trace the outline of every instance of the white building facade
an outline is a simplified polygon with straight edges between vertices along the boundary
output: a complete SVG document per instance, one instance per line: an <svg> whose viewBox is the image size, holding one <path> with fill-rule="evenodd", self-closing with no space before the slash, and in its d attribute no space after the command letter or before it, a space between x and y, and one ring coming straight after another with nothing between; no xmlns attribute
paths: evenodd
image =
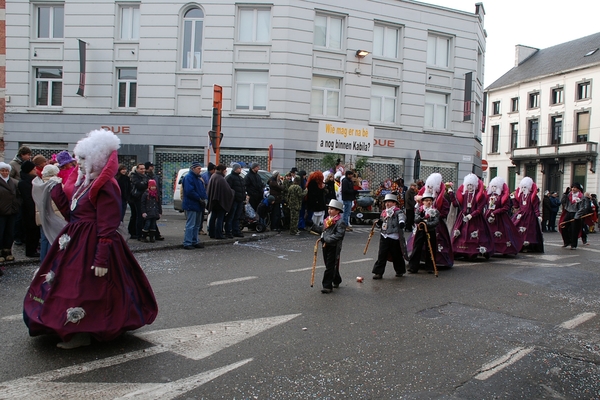
<svg viewBox="0 0 600 400"><path fill-rule="evenodd" d="M123 1L85 0L46 1L6 0L7 33L5 142L7 160L24 144L45 155L72 148L85 133L105 126L121 136L120 160L126 164L151 160L163 174L164 202L168 202L175 172L195 161L213 161L207 134L211 127L214 84L223 87L221 163L258 161L264 169L270 159L272 168L287 172L293 166L309 171L320 168L325 151L318 150L319 122L368 128L373 132L372 147L366 170L372 180L402 177L408 182L437 170L454 182L467 173L480 171L485 38L483 5L476 4L473 14L412 1L326 0L317 2L302 0L237 2L216 0L197 3L159 0ZM80 40L85 51L85 75L82 83ZM342 161L357 161L341 150ZM366 50L368 55L359 57L358 50Z"/></svg>
<svg viewBox="0 0 600 400"><path fill-rule="evenodd" d="M600 82L600 55L598 49L600 33L541 50L522 46L516 47L516 66L486 89L488 114L484 139L484 157L490 166L486 178L487 182L496 175L504 177L512 191L524 176L530 176L542 191L549 190L561 193L575 182L581 183L586 191L597 194L599 181L597 172L598 162L598 143L600 139L600 113L594 111L600 109L600 93L595 86Z"/></svg>

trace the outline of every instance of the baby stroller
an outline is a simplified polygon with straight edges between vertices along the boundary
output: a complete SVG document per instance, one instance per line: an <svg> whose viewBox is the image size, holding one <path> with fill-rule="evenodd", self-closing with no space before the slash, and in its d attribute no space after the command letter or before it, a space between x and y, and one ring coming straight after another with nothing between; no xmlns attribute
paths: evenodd
<svg viewBox="0 0 600 400"><path fill-rule="evenodd" d="M247 227L249 231L255 230L255 231L260 233L265 231L266 227L265 223L261 220L256 212L249 203L246 203L244 207L245 212L241 222L241 228Z"/></svg>

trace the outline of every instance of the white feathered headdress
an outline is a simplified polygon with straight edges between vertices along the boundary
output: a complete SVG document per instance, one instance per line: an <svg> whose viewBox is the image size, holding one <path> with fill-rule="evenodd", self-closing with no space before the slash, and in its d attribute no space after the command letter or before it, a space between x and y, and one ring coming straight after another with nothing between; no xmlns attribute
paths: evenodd
<svg viewBox="0 0 600 400"><path fill-rule="evenodd" d="M488 195L492 195L492 187L495 185L496 189L494 193L499 196L503 193L502 192L505 182L504 178L503 178L499 176L495 176L490 182L488 186L487 191Z"/></svg>
<svg viewBox="0 0 600 400"><path fill-rule="evenodd" d="M93 130L86 137L78 141L74 149L75 157L79 162L83 159L85 166L85 171L80 170L76 185L80 185L84 177L86 186L92 180L98 177L106 165L111 153L120 147L120 140L112 131L104 130Z"/></svg>
<svg viewBox="0 0 600 400"><path fill-rule="evenodd" d="M439 194L441 190L441 186L443 181L443 176L439 173L433 173L426 179L425 186L427 191L430 191L434 198L436 198L438 194Z"/></svg>
<svg viewBox="0 0 600 400"><path fill-rule="evenodd" d="M471 173L464 177L463 184L463 194L467 194L467 187L469 184L473 186L473 191L477 192L479 181L479 179L475 174Z"/></svg>

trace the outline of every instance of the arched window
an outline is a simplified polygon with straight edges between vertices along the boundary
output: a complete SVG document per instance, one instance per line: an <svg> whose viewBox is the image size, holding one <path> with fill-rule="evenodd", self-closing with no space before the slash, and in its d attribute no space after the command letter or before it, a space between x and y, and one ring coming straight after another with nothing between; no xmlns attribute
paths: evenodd
<svg viewBox="0 0 600 400"><path fill-rule="evenodd" d="M183 35L182 58L181 69L201 69L202 54L203 22L204 14L202 10L198 8L191 8L185 12L183 19Z"/></svg>

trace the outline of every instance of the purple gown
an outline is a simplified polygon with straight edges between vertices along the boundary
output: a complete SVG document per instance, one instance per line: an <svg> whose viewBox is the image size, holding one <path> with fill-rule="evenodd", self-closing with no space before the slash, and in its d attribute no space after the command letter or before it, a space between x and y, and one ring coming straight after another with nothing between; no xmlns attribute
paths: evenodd
<svg viewBox="0 0 600 400"><path fill-rule="evenodd" d="M485 219L488 223L494 244L494 254L515 255L521 250L524 241L518 233L517 229L510 219L508 212L511 206L507 186L500 197L494 193L489 196L488 203L485 213ZM493 215L494 221L490 223L488 219Z"/></svg>
<svg viewBox="0 0 600 400"><path fill-rule="evenodd" d="M523 241L523 245L522 250L527 250L544 253L543 238L541 229L541 225L538 218L540 215L540 200L537 195L537 190L533 190L530 194L526 196L521 192L520 188L518 188L512 200L514 211L512 221L516 227L519 235Z"/></svg>
<svg viewBox="0 0 600 400"><path fill-rule="evenodd" d="M98 341L109 341L126 331L133 330L154 322L158 309L152 289L144 273L122 237L117 231L120 224L120 190L113 177L94 187L96 182L77 199L75 209L70 212L69 203L59 184L52 196L62 213L69 216L68 223L59 234L33 279L24 300L24 320L31 336L46 334L57 334L64 341L69 341L75 333L88 333ZM92 266L108 268L108 273L102 277L96 277ZM76 192L73 197L74 202L80 193Z"/></svg>
<svg viewBox="0 0 600 400"><path fill-rule="evenodd" d="M456 194L454 192L450 193L451 200L458 209L459 212L451 233L452 237L452 246L455 257L464 257L471 258L481 254L487 258L494 252L492 239L488 223L484 220L483 209L486 203L487 197L483 190L481 182L476 192L463 194L463 185L460 186ZM473 217L465 223L462 218L469 214ZM458 236L454 233L458 231Z"/></svg>

